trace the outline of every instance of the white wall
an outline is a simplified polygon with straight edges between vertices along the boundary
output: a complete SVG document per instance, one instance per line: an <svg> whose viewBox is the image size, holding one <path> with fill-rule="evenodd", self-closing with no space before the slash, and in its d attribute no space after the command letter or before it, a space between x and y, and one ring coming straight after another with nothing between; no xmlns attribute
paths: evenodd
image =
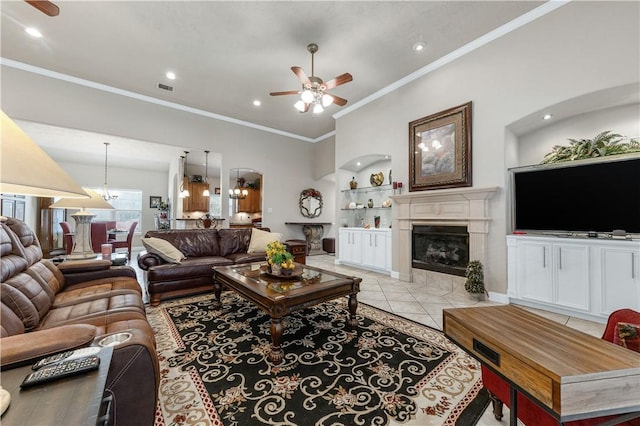
<svg viewBox="0 0 640 426"><path fill-rule="evenodd" d="M338 119L336 131L336 167L366 152L387 152L391 154L394 180L408 182L408 122L467 102L472 100L472 174L474 187L500 187L501 191L492 199L489 215L494 219L490 226L488 246L490 263L485 266L487 286L490 291L506 293L506 257L505 236L507 231L506 170L517 156L517 138L507 130L509 125L545 107L592 92L638 82L640 74L640 30L638 24L639 2L572 2L494 41L371 103ZM397 271L399 260L394 254L393 269Z"/></svg>
<svg viewBox="0 0 640 426"><path fill-rule="evenodd" d="M229 170L237 168L254 169L260 171L264 177L263 198L263 225L284 234L285 238L302 238L303 234L297 226L285 226L284 222L305 219L299 214L298 197L304 188L315 187L328 196L329 200L333 198L333 187L326 181L317 181L313 176L312 165L314 161L313 144L257 130L132 99L7 67L2 67L2 110L15 120L24 120L175 146L183 146L193 150L208 150L221 154L222 161L220 181L222 194L228 193ZM318 221L334 222L334 204L330 201ZM167 187L172 203L178 202L176 188ZM222 212L228 211L228 199L223 197ZM167 188L165 181L172 182L172 177L164 177L162 188ZM117 186L111 179L118 173L110 171L110 185ZM173 168L169 173L175 177L178 168ZM308 115L299 119L311 119ZM94 172L99 178L103 174ZM160 194L156 190L152 195Z"/></svg>
<svg viewBox="0 0 640 426"><path fill-rule="evenodd" d="M567 139L579 139L586 138L591 139L601 132L606 131L637 138L640 136L640 104L636 104L610 108L578 115L558 122L536 131L530 132L518 138L519 166L538 164L542 161L545 155L550 152L555 145L569 145L570 143Z"/></svg>

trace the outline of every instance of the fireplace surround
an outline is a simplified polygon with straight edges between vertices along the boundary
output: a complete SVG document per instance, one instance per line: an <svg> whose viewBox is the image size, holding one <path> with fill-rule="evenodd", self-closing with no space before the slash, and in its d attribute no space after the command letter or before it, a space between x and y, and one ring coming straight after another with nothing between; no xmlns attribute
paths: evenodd
<svg viewBox="0 0 640 426"><path fill-rule="evenodd" d="M488 215L490 198L498 191L497 187L480 188L466 187L462 188L412 192L391 197L394 202L394 259L393 269L397 272L397 278L404 281L413 282L412 273L413 264L412 251L412 236L414 227L423 226L447 226L466 227L469 237L468 260L479 260L486 266L488 261L487 238L489 223L492 219Z"/></svg>

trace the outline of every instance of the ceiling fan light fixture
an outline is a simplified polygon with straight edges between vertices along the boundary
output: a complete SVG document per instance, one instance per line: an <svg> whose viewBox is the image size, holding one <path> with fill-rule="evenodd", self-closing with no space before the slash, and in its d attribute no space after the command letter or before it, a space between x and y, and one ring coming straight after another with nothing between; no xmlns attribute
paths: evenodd
<svg viewBox="0 0 640 426"><path fill-rule="evenodd" d="M323 105L319 103L315 103L313 109L313 113L316 114L322 113L324 110Z"/></svg>
<svg viewBox="0 0 640 426"><path fill-rule="evenodd" d="M306 103L310 103L314 101L314 95L312 91L308 89L307 89L303 91L301 95L301 100Z"/></svg>
<svg viewBox="0 0 640 426"><path fill-rule="evenodd" d="M298 111L303 112L305 111L305 104L302 100L298 100L294 105L294 106Z"/></svg>
<svg viewBox="0 0 640 426"><path fill-rule="evenodd" d="M322 105L323 107L327 107L333 103L334 99L331 95L327 94L324 94L322 97Z"/></svg>

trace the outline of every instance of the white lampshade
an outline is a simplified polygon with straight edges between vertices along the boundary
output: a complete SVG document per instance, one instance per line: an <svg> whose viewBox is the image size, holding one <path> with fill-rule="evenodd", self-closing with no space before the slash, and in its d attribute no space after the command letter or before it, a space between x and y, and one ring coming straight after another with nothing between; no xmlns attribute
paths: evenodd
<svg viewBox="0 0 640 426"><path fill-rule="evenodd" d="M84 259L93 258L97 256L93 251L91 240L91 221L95 215L85 210L108 209L114 210L113 206L103 199L101 195L91 189L83 188L90 197L85 199L63 198L49 206L49 208L81 209L81 211L71 215L74 219L76 223L76 231L73 250L67 257L69 259Z"/></svg>
<svg viewBox="0 0 640 426"><path fill-rule="evenodd" d="M333 104L334 99L331 95L325 94L322 97L322 104L324 107L328 107L332 102Z"/></svg>
<svg viewBox="0 0 640 426"><path fill-rule="evenodd" d="M1 110L1 132L2 136L0 144L1 149L0 164L0 192L4 193L45 197L61 197L88 198L86 192L52 159Z"/></svg>
<svg viewBox="0 0 640 426"><path fill-rule="evenodd" d="M319 103L317 103L314 105L313 112L314 114L318 114L323 112L324 110L323 106Z"/></svg>
<svg viewBox="0 0 640 426"><path fill-rule="evenodd" d="M83 188L83 189L89 196L89 198L63 198L50 205L49 208L59 208L72 209L91 210L97 209L106 210L111 210L115 209L113 206L103 199L101 195L91 189Z"/></svg>
<svg viewBox="0 0 640 426"><path fill-rule="evenodd" d="M312 92L309 90L304 90L301 95L301 100L306 103L310 103L314 100L314 96Z"/></svg>
<svg viewBox="0 0 640 426"><path fill-rule="evenodd" d="M294 105L294 106L297 110L301 112L305 111L306 105L302 100L298 100Z"/></svg>

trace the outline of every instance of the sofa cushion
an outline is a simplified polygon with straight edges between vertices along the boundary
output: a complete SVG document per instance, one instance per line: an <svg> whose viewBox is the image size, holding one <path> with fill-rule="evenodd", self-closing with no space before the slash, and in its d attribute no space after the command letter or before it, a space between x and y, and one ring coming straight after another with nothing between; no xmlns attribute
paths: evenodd
<svg viewBox="0 0 640 426"><path fill-rule="evenodd" d="M218 232L214 229L189 229L187 230L166 230L148 231L144 237L153 237L160 238L169 242L175 247L183 253L187 258L205 256L220 256L220 250Z"/></svg>
<svg viewBox="0 0 640 426"><path fill-rule="evenodd" d="M50 308L53 302L53 296L52 292L47 292L41 284L26 273L20 273L2 283L1 288L0 297L3 303L10 307L14 312L24 323L25 329L29 330L34 329Z"/></svg>
<svg viewBox="0 0 640 426"><path fill-rule="evenodd" d="M150 252L156 254L166 261L172 263L179 263L186 258L183 253L174 246L169 242L163 239L159 238L151 237L142 238L142 242L146 249Z"/></svg>
<svg viewBox="0 0 640 426"><path fill-rule="evenodd" d="M15 249L9 233L9 229L5 227L4 222L0 228L0 282L3 282L10 277L25 270L28 265L26 259L22 256L24 253Z"/></svg>
<svg viewBox="0 0 640 426"><path fill-rule="evenodd" d="M227 257L231 254L242 252L246 252L249 246L249 243L251 239L251 229L222 229L218 230L221 254L219 255Z"/></svg>
<svg viewBox="0 0 640 426"><path fill-rule="evenodd" d="M260 230L256 228L252 228L251 240L248 248L246 253L266 252L267 244L274 241L281 241L282 234L278 233L274 233Z"/></svg>
<svg viewBox="0 0 640 426"><path fill-rule="evenodd" d="M170 281L190 279L191 278L204 277L213 278L212 266L220 266L233 265L232 261L224 257L210 257L187 258L180 265L170 264L165 264L152 267L147 272L147 278L149 282L162 281Z"/></svg>
<svg viewBox="0 0 640 426"><path fill-rule="evenodd" d="M42 259L43 255L40 244L36 236L26 223L13 218L7 218L6 224L12 232L10 235L12 239L17 239L14 243L14 250L18 249L22 251L21 255L26 259L29 265L30 265Z"/></svg>

